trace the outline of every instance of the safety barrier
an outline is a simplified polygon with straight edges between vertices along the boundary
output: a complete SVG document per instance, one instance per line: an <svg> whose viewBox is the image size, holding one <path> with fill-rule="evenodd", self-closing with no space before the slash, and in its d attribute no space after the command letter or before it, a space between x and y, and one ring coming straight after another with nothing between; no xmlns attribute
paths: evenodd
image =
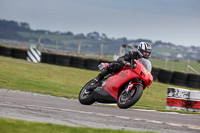
<svg viewBox="0 0 200 133"><path fill-rule="evenodd" d="M47 54L47 63L50 64L56 64L56 59L57 55L55 54Z"/></svg>
<svg viewBox="0 0 200 133"><path fill-rule="evenodd" d="M153 67L152 70L151 74L152 74L154 80L157 80L158 75L160 71L160 68L157 68Z"/></svg>
<svg viewBox="0 0 200 133"><path fill-rule="evenodd" d="M194 91L186 89L171 87L169 87L167 93L166 109L171 110L182 110L187 111L200 112L200 91Z"/></svg>
<svg viewBox="0 0 200 133"><path fill-rule="evenodd" d="M12 49L8 47L0 46L0 55L10 57L11 55L11 51Z"/></svg>
<svg viewBox="0 0 200 133"><path fill-rule="evenodd" d="M189 99L190 103L189 102L190 106L192 106L191 111L200 112L200 91L196 91L192 90L190 91L190 95Z"/></svg>
<svg viewBox="0 0 200 133"><path fill-rule="evenodd" d="M173 72L161 69L160 70L158 76L158 80L163 83L170 83L172 79L173 75Z"/></svg>
<svg viewBox="0 0 200 133"><path fill-rule="evenodd" d="M167 92L167 96L166 109L173 110L182 110L187 111L188 107L188 102L187 104L189 97L189 90L185 89L177 88L173 87L169 87Z"/></svg>
<svg viewBox="0 0 200 133"><path fill-rule="evenodd" d="M171 84L183 86L185 86L185 83L187 78L187 74L175 71L174 70L172 81L171 79Z"/></svg>
<svg viewBox="0 0 200 133"><path fill-rule="evenodd" d="M56 55L56 65L66 66L70 66L71 56L61 55Z"/></svg>
<svg viewBox="0 0 200 133"><path fill-rule="evenodd" d="M12 48L11 51L11 57L21 59L25 59L26 61L27 57L27 50L26 49L22 49Z"/></svg>
<svg viewBox="0 0 200 133"><path fill-rule="evenodd" d="M86 59L85 61L85 65L86 69L94 70L98 70L98 65L102 62L100 60L90 59Z"/></svg>
<svg viewBox="0 0 200 133"><path fill-rule="evenodd" d="M80 57L73 57L72 55L71 59L70 66L78 68L85 68L85 59Z"/></svg>
<svg viewBox="0 0 200 133"><path fill-rule="evenodd" d="M48 53L43 53L45 52L41 53L41 61L39 62L45 63L58 65L65 66L69 66L78 68L82 68L92 70L98 70L97 66L102 62L106 62L111 63L112 61L103 60L93 59L86 59L79 57L75 56L63 55ZM187 86L193 88L200 89L200 75L190 74L174 71L174 72L154 67L153 67L151 72L153 76L154 80L158 80L159 82L176 85L183 86ZM1 46L0 47L0 55L5 56L17 58L22 59L26 59L27 57L27 50L22 49L12 48Z"/></svg>
<svg viewBox="0 0 200 133"><path fill-rule="evenodd" d="M27 60L33 62L37 63L40 62L41 58L41 52L39 51L35 48L32 47L28 49L27 52Z"/></svg>
<svg viewBox="0 0 200 133"><path fill-rule="evenodd" d="M190 74L187 75L186 86L193 88L199 88L200 86L200 75Z"/></svg>

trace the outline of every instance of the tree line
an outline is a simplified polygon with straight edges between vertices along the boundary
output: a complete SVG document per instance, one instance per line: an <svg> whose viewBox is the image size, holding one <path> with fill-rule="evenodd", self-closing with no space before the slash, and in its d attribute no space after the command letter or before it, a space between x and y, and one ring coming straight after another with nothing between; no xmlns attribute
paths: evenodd
<svg viewBox="0 0 200 133"><path fill-rule="evenodd" d="M41 42L46 47L52 48L56 48L55 43L56 45L56 40L59 45L58 49L70 52L77 52L79 42L83 43L82 44L81 49L81 53L99 54L101 47L100 49L101 44L103 44L104 52L104 54L117 54L119 51L120 46L123 44L127 44L138 45L140 41L141 42L144 41L150 43L153 47L153 51L152 56L158 58L165 58L167 54L168 55L170 56L167 57L175 59L178 53L179 53L185 56L182 58L189 58L195 60L195 59L199 59L200 47L196 47L192 46L188 47L181 46L177 46L171 43L161 42L163 41L158 41L152 42L151 40L147 39L143 39L129 40L125 37L119 38L112 38L108 37L105 33L101 34L96 31L88 33L86 35L82 33L76 34L70 31L65 32L61 32L57 31L56 32L52 32L48 30L41 30L43 29L35 30L31 29L29 24L25 22L18 22L11 20L12 21L5 20L1 20L0 18L0 39L4 39L24 42L31 43L37 43L38 38L39 34L41 37L42 35ZM36 36L28 36L26 35L31 35L29 34L33 34ZM191 51L190 53L186 51Z"/></svg>

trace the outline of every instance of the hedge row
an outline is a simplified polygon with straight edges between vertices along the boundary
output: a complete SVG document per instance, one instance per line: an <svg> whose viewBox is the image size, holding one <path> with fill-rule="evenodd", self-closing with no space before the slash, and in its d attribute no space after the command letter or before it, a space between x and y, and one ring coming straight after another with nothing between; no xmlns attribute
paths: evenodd
<svg viewBox="0 0 200 133"><path fill-rule="evenodd" d="M152 72L152 74L154 78L154 80L158 80L160 82L165 83L182 86L187 86L193 88L200 88L200 75L190 74L183 73L175 71L173 72L158 68L153 67ZM102 62L109 62L104 60L86 59L80 57L76 57L65 55L61 55L46 53L42 53L41 58L41 62L43 63L54 64L64 66L69 66L79 68L85 68L91 70L98 70L98 65ZM11 48L0 46L0 55L7 56L15 58L24 59L26 59L27 55L27 50L21 49Z"/></svg>

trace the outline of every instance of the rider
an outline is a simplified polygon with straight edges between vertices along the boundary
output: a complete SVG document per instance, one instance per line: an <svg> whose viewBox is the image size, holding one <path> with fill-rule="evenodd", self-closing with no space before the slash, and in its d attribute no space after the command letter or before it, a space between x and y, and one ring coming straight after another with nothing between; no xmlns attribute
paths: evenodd
<svg viewBox="0 0 200 133"><path fill-rule="evenodd" d="M96 88L97 87L97 83L103 79L104 77L110 73L114 72L115 73L119 72L122 68L124 66L131 62L131 60L137 59L135 60L137 60L141 58L145 58L148 59L151 54L152 49L151 45L145 42L140 42L138 46L137 51L130 51L126 53L126 54L121 57L118 58L116 63L111 63L100 73L98 75L95 79L94 77L94 84L89 86L87 89L88 90L92 90Z"/></svg>

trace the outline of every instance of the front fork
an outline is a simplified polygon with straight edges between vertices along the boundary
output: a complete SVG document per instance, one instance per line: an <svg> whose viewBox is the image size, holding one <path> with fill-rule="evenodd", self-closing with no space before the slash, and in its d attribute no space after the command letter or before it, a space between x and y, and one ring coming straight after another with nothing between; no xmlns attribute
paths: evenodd
<svg viewBox="0 0 200 133"><path fill-rule="evenodd" d="M126 92L128 93L133 87L134 85L139 84L140 86L140 83L132 83L132 81L129 81L129 83L126 88Z"/></svg>

